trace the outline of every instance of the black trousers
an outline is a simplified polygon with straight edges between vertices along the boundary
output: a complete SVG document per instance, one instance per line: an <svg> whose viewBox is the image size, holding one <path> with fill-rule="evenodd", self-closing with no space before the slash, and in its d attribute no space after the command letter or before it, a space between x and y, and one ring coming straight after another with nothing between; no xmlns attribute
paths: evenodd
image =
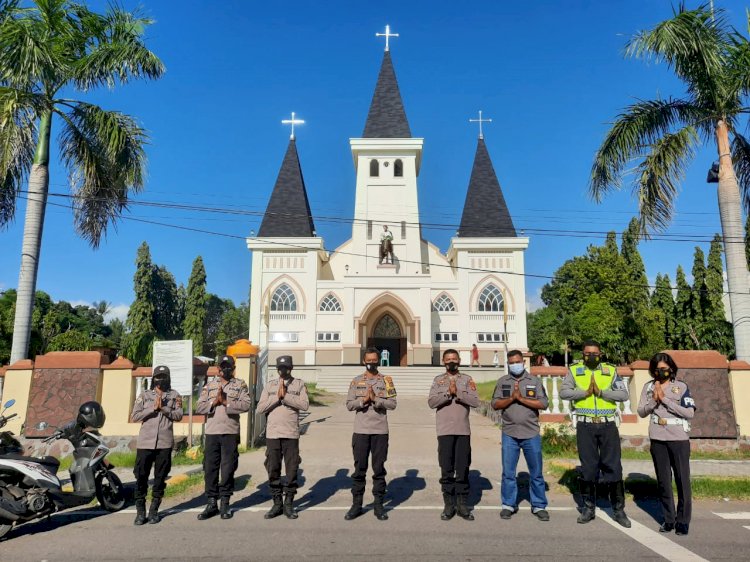
<svg viewBox="0 0 750 562"><path fill-rule="evenodd" d="M674 441L667 441L651 440L650 451L652 456L660 494L660 499L665 522L669 524L680 523L689 524L691 519L692 505L692 499L690 477L690 444L688 440ZM678 500L676 514L672 487L672 474L673 470L677 488Z"/></svg>
<svg viewBox="0 0 750 562"><path fill-rule="evenodd" d="M581 464L583 481L591 482L614 483L622 480L621 448L618 428L614 422L594 423L578 422L576 428L578 453Z"/></svg>
<svg viewBox="0 0 750 562"><path fill-rule="evenodd" d="M206 435L204 457L205 491L208 498L229 497L234 493L234 474L238 465L238 448L239 436L235 434L223 434L221 435Z"/></svg>
<svg viewBox="0 0 750 562"><path fill-rule="evenodd" d="M276 439L265 439L267 444L265 465L268 475L270 488L273 496L276 496L282 493L282 490L286 493L295 494L298 487L298 470L301 460L299 453L299 439L283 438ZM284 462L286 478L286 485L282 488L281 475L282 458Z"/></svg>
<svg viewBox="0 0 750 562"><path fill-rule="evenodd" d="M440 485L443 493L458 496L467 496L469 491L469 470L471 462L471 447L469 435L444 435L438 437L438 458L441 471Z"/></svg>
<svg viewBox="0 0 750 562"><path fill-rule="evenodd" d="M362 434L354 433L352 439L352 445L354 461L354 471L352 475L352 493L355 497L364 495L367 469L370 454L372 458L373 477L372 475L373 487L372 491L375 498L383 498L386 491L386 474L385 463L387 459L389 438L389 434Z"/></svg>
<svg viewBox="0 0 750 562"><path fill-rule="evenodd" d="M145 499L147 495L149 478L152 467L154 468L154 481L152 491L152 497L155 499L163 498L166 485L166 480L171 469L172 457L172 448L163 448L161 449L137 449L136 458L133 472L136 479L136 488L134 496L136 500L141 499Z"/></svg>

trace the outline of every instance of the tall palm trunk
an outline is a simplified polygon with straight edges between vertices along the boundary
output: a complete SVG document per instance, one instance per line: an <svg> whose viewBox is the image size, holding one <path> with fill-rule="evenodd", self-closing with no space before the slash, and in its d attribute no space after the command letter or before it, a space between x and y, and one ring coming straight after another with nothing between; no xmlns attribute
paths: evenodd
<svg viewBox="0 0 750 562"><path fill-rule="evenodd" d="M727 270L729 295L737 358L746 361L750 361L750 283L748 279L748 269L745 254L743 225L741 213L741 205L738 182L733 168L727 127L725 121L718 121L716 128L716 136L720 162L718 192L718 199Z"/></svg>
<svg viewBox="0 0 750 562"><path fill-rule="evenodd" d="M49 150L52 114L48 110L40 118L38 143L33 164L30 172L21 261L18 285L10 363L28 358L32 317L44 220L49 183Z"/></svg>

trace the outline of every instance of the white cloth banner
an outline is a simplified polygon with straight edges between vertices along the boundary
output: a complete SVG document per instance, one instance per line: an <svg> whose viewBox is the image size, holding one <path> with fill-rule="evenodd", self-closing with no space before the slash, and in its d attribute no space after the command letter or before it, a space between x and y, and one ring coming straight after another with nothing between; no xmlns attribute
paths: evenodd
<svg viewBox="0 0 750 562"><path fill-rule="evenodd" d="M175 340L173 341L155 341L153 347L153 367L161 365L166 365L170 369L171 383L171 387L178 391L180 395L187 396L191 395L192 387L193 363L193 345L192 340Z"/></svg>

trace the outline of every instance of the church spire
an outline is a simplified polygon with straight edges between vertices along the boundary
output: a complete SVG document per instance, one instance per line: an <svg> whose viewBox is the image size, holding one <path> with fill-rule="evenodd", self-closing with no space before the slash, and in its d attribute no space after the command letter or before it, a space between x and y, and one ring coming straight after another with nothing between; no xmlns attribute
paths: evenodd
<svg viewBox="0 0 750 562"><path fill-rule="evenodd" d="M390 52L385 50L375 90L370 107L362 138L411 138L411 132L404 108L391 58Z"/></svg>
<svg viewBox="0 0 750 562"><path fill-rule="evenodd" d="M276 182L257 236L263 238L272 237L312 237L316 236L313 220L311 213L294 137L291 137Z"/></svg>
<svg viewBox="0 0 750 562"><path fill-rule="evenodd" d="M479 136L478 143L458 234L461 238L472 237L483 238L500 237L513 237L517 236L512 220L486 146L483 136Z"/></svg>

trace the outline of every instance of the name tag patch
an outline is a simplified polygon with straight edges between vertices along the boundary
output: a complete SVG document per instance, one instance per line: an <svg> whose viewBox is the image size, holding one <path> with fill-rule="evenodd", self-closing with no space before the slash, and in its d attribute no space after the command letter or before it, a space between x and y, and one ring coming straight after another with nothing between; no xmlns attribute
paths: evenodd
<svg viewBox="0 0 750 562"><path fill-rule="evenodd" d="M536 398L537 396L536 386L534 385L526 385L526 391L525 393L527 398Z"/></svg>

